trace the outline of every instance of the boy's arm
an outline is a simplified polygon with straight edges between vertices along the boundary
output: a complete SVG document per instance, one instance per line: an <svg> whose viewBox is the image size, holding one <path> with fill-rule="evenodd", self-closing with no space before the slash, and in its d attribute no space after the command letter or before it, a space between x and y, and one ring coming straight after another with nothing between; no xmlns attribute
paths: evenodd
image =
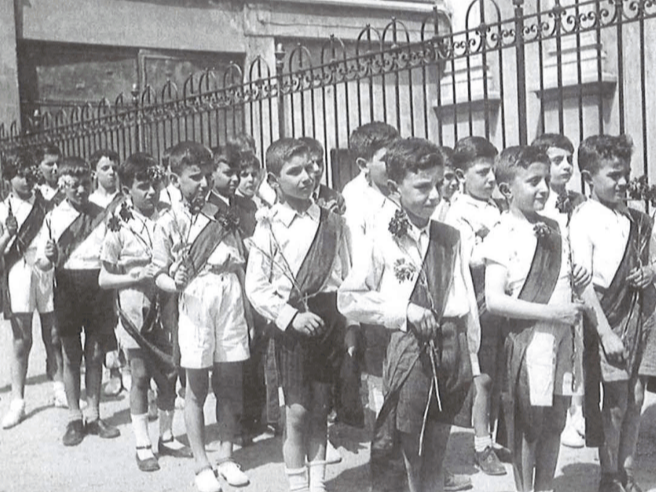
<svg viewBox="0 0 656 492"><path fill-rule="evenodd" d="M145 268L134 268L130 272L124 273L120 272L119 261L122 249L123 248L121 239L120 232L108 231L103 242L101 253L101 259L102 265L98 280L100 288L107 289L122 289L131 287L149 278L152 280L154 271L153 267L149 266Z"/></svg>
<svg viewBox="0 0 656 492"><path fill-rule="evenodd" d="M52 253L54 248L56 254L56 244L50 236L50 232L47 224L51 223L52 218L50 213L48 213L36 239L37 251L35 263L38 268L43 271L48 271L54 267L54 259Z"/></svg>
<svg viewBox="0 0 656 492"><path fill-rule="evenodd" d="M480 369L478 357L478 352L480 348L481 334L481 328L478 310L478 305L471 275L470 269L467 263L464 259L461 248L459 263L467 291L469 307L469 311L466 319L467 327L468 345L473 373L476 376L480 374Z"/></svg>
<svg viewBox="0 0 656 492"><path fill-rule="evenodd" d="M155 279L156 286L162 290L171 293L178 292L178 287L174 278L170 276L169 269L173 261L172 250L173 242L166 229L160 221L157 221L153 237L153 256L152 263L157 272Z"/></svg>

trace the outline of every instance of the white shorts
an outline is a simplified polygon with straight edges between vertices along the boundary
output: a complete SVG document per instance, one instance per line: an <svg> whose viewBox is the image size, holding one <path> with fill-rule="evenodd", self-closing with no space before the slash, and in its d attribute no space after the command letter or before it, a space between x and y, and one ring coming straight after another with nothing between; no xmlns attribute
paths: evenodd
<svg viewBox="0 0 656 492"><path fill-rule="evenodd" d="M248 327L245 316L241 285L236 274L232 273L213 274L207 273L196 278L189 284L181 295L179 305L179 315L178 336L181 358L181 367L191 369L211 368L215 362L237 362L249 359Z"/></svg>
<svg viewBox="0 0 656 492"><path fill-rule="evenodd" d="M20 259L11 269L8 276L8 287L11 304L11 309L13 313L32 313L36 310L40 313L48 313L53 312L54 308L53 301L53 270L45 272Z"/></svg>

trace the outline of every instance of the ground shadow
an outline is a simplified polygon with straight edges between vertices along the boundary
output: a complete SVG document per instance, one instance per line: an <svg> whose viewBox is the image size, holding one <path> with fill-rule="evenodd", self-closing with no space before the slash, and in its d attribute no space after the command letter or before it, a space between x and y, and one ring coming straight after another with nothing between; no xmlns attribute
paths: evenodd
<svg viewBox="0 0 656 492"><path fill-rule="evenodd" d="M31 376L26 379L26 385L37 385L49 382L49 380L46 374L42 374L35 376ZM11 384L9 383L0 388L0 393L10 392L11 388Z"/></svg>
<svg viewBox="0 0 656 492"><path fill-rule="evenodd" d="M562 468L562 475L557 476L554 480L554 490L561 492L592 492L597 490L599 479L599 465L588 463L576 463L567 465Z"/></svg>
<svg viewBox="0 0 656 492"><path fill-rule="evenodd" d="M364 464L357 467L351 468L345 470L334 478L326 482L326 484L328 489L342 492L366 492L370 490L371 484L368 464Z"/></svg>
<svg viewBox="0 0 656 492"><path fill-rule="evenodd" d="M335 423L329 427L329 438L332 444L337 448L341 447L354 454L358 454L362 452L368 452L372 436L368 430L364 428L360 429L340 423Z"/></svg>
<svg viewBox="0 0 656 492"><path fill-rule="evenodd" d="M116 427L129 424L131 421L130 412L130 408L125 408L106 418L102 418L106 423L112 426Z"/></svg>

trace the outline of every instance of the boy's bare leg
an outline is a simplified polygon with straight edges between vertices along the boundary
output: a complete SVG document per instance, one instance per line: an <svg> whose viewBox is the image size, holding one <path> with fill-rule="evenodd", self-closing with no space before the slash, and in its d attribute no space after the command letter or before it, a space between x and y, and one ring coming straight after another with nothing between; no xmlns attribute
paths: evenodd
<svg viewBox="0 0 656 492"><path fill-rule="evenodd" d="M518 492L529 492L533 490L533 485L535 462L535 442L528 442L525 438L523 429L515 428L515 439L513 445L513 458L512 456L515 484Z"/></svg>
<svg viewBox="0 0 656 492"><path fill-rule="evenodd" d="M331 388L330 384L317 383L313 383L312 390L313 399L309 422L309 430L307 442L307 456L309 461L325 460L327 433L327 417L329 412Z"/></svg>
<svg viewBox="0 0 656 492"><path fill-rule="evenodd" d="M10 321L13 335L13 357L11 363L11 374L12 396L12 400L22 400L24 397L24 391L28 367L29 355L33 344L32 329L32 314L22 313L13 315Z"/></svg>
<svg viewBox="0 0 656 492"><path fill-rule="evenodd" d="M102 378L102 369L104 357L103 342L104 337L86 332L85 337L84 352L85 362L85 384L87 399L87 422L99 419L99 408Z"/></svg>
<svg viewBox="0 0 656 492"><path fill-rule="evenodd" d="M68 406L72 419L74 414L79 415L80 420L82 417L79 404L81 383L80 378L80 367L82 359L82 349L80 335L61 337L63 357L63 378Z"/></svg>
<svg viewBox="0 0 656 492"><path fill-rule="evenodd" d="M634 458L639 432L641 411L644 401L645 381L641 378L636 378L635 382L630 382L628 395L629 397L625 415L620 436L620 441L618 455L618 460L619 470L632 476L634 465Z"/></svg>
<svg viewBox="0 0 656 492"><path fill-rule="evenodd" d="M309 422L309 411L299 403L290 402L285 406L286 420L285 432L283 446L283 456L285 464L288 469L298 469L305 466L305 460L307 452L306 439Z"/></svg>
<svg viewBox="0 0 656 492"><path fill-rule="evenodd" d="M472 421L476 438L485 438L490 436L489 416L491 379L487 374L481 374L474 378L474 383L475 389L472 407Z"/></svg>
<svg viewBox="0 0 656 492"><path fill-rule="evenodd" d="M555 474L560 446L560 437L566 423L567 413L570 402L570 397L558 396L554 395L553 407L545 408L542 432L539 438L536 446L535 461L535 473L534 490L537 492L553 490L553 481Z"/></svg>
<svg viewBox="0 0 656 492"><path fill-rule="evenodd" d="M54 381L59 382L63 381L63 360L61 343L58 332L56 328L56 322L54 313L40 313L41 332L46 352L47 359L51 365L52 374L51 375Z"/></svg>
<svg viewBox="0 0 656 492"><path fill-rule="evenodd" d="M628 393L628 381L618 381L616 382L607 382L603 383L603 398L602 417L605 440L599 451L600 464L602 474L617 474L619 470L619 454L621 435L625 416L627 409Z"/></svg>
<svg viewBox="0 0 656 492"><path fill-rule="evenodd" d="M186 369L187 383L185 398L184 418L187 433L196 464L196 473L211 467L210 463L205 450L205 424L203 410L208 391L209 377L207 369Z"/></svg>

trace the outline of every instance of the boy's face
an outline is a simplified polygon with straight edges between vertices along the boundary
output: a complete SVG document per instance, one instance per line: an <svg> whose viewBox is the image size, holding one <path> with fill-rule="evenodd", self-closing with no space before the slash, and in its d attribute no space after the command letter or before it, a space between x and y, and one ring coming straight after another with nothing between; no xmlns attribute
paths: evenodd
<svg viewBox="0 0 656 492"><path fill-rule="evenodd" d="M134 179L131 186L127 192L131 199L135 208L148 217L150 215L154 212L156 205L159 185L154 185L151 180L144 180Z"/></svg>
<svg viewBox="0 0 656 492"><path fill-rule="evenodd" d="M591 174L585 170L583 174L592 189L593 196L596 196L599 201L609 206L613 207L622 203L626 200L626 190L628 182L630 178L630 162L619 159L603 159L599 164L600 166L597 172Z"/></svg>
<svg viewBox="0 0 656 492"><path fill-rule="evenodd" d="M572 153L564 149L555 147L551 147L547 150L547 154L551 162L551 167L550 171L551 177L551 186L556 187L563 187L568 183L572 176L573 170L573 158Z"/></svg>
<svg viewBox="0 0 656 492"><path fill-rule="evenodd" d="M224 161L219 161L215 166L215 168L212 174L212 178L214 190L221 195L227 197L234 196L240 181L240 177L239 170L230 166Z"/></svg>
<svg viewBox="0 0 656 492"><path fill-rule="evenodd" d="M247 197L253 197L255 194L260 183L262 173L259 168L251 167L246 167L241 170L240 174L240 178L238 190L240 191L240 193Z"/></svg>
<svg viewBox="0 0 656 492"><path fill-rule="evenodd" d="M11 187L14 193L20 197L25 198L31 196L34 183L24 175L18 174L10 180Z"/></svg>
<svg viewBox="0 0 656 492"><path fill-rule="evenodd" d="M368 175L371 181L379 188L383 190L387 188L387 182L386 163L382 160L385 156L387 151L385 147L375 152L369 161L364 161L363 167L367 168Z"/></svg>
<svg viewBox="0 0 656 492"><path fill-rule="evenodd" d="M203 206L212 182L212 165L208 163L190 165L183 168L180 175L172 174L174 184L180 191L185 201L191 205L199 208Z"/></svg>
<svg viewBox="0 0 656 492"><path fill-rule="evenodd" d="M101 157L96 166L96 175L98 186L108 191L115 191L117 184L117 163L104 156Z"/></svg>
<svg viewBox="0 0 656 492"><path fill-rule="evenodd" d="M63 187L66 198L73 206L78 207L86 205L88 203L88 199L92 186L92 180L90 175L78 176L73 176L67 175L65 178Z"/></svg>
<svg viewBox="0 0 656 492"><path fill-rule="evenodd" d="M290 198L294 200L301 201L309 200L314 190L314 176L316 175L315 164L312 163L308 155L295 155L283 165L278 177L273 177L273 185L278 188L283 198Z"/></svg>
<svg viewBox="0 0 656 492"><path fill-rule="evenodd" d="M454 169L450 166L445 166L444 171L444 176L442 184L440 188L440 196L446 200L450 200L459 188L459 181Z"/></svg>
<svg viewBox="0 0 656 492"><path fill-rule="evenodd" d="M492 197L496 185L496 181L494 173L494 160L490 158L476 158L470 166L462 175L465 190L467 194L477 199L487 201Z"/></svg>
<svg viewBox="0 0 656 492"><path fill-rule="evenodd" d="M412 221L412 219L419 219L420 222L424 222L430 219L434 212L440 200L439 189L444 176L444 168L441 166L436 166L428 169L420 170L417 172L408 172L401 183L395 183L390 181L389 186L397 196L399 202Z"/></svg>
<svg viewBox="0 0 656 492"><path fill-rule="evenodd" d="M322 153L313 153L309 155L311 160L315 166L315 173L314 177L315 183L315 190L319 187L325 171L324 157Z"/></svg>
<svg viewBox="0 0 656 492"><path fill-rule="evenodd" d="M549 166L543 163L535 162L526 168L518 167L515 177L509 186L512 199L512 205L525 213L531 214L543 210L550 192L550 171Z"/></svg>
<svg viewBox="0 0 656 492"><path fill-rule="evenodd" d="M39 169L45 180L50 186L55 187L57 186L58 177L57 173L59 156L49 154L45 154L43 159L39 165Z"/></svg>

